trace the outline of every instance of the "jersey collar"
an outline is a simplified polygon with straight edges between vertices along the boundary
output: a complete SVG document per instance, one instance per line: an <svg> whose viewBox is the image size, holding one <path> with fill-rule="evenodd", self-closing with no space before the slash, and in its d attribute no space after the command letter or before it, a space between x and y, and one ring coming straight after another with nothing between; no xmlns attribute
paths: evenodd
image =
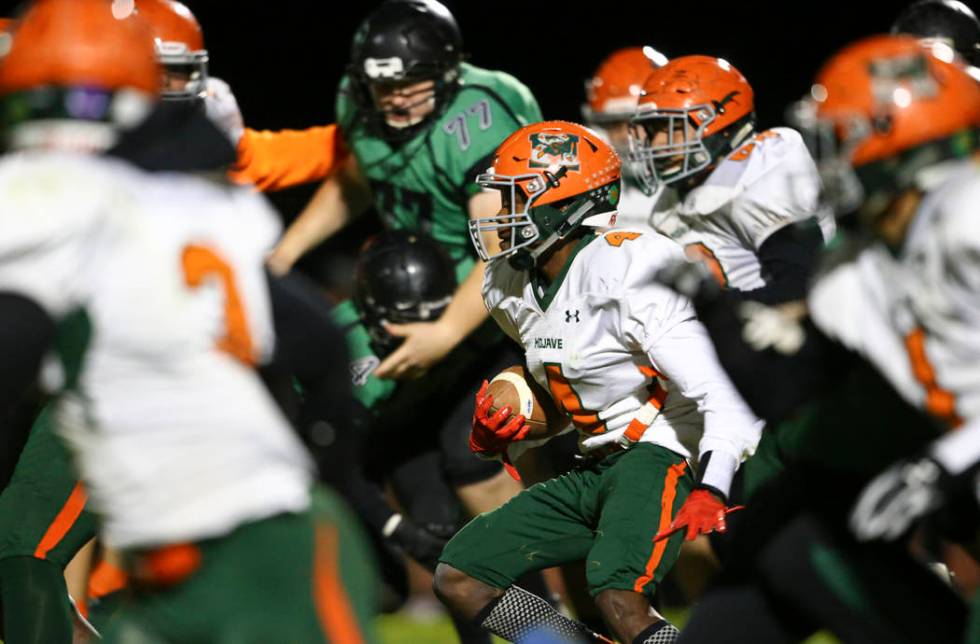
<svg viewBox="0 0 980 644"><path fill-rule="evenodd" d="M598 236L594 233L586 233L575 245L560 272L550 284L546 284L536 268L531 268L530 275L531 290L541 310L546 311L562 284L570 268L579 252Z"/></svg>

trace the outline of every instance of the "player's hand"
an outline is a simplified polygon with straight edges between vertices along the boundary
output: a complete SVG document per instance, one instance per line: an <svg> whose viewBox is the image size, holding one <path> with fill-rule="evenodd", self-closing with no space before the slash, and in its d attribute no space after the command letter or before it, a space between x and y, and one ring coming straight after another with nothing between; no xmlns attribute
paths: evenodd
<svg viewBox="0 0 980 644"><path fill-rule="evenodd" d="M298 258L283 241L280 241L266 257L266 265L270 272L277 276L282 276L288 274L291 270Z"/></svg>
<svg viewBox="0 0 980 644"><path fill-rule="evenodd" d="M397 526L390 535L386 535L395 545L430 571L434 571L442 551L452 533L432 526L427 529L416 525L403 516Z"/></svg>
<svg viewBox="0 0 980 644"><path fill-rule="evenodd" d="M374 371L374 375L380 378L397 379L410 379L420 377L434 365L444 358L454 347L453 335L437 321L401 324L384 323L385 330L393 336L405 339L397 349L383 361Z"/></svg>
<svg viewBox="0 0 980 644"><path fill-rule="evenodd" d="M237 147L240 140L244 133L244 121L236 99L228 84L222 80L212 76L208 78L205 99L205 108L208 118L224 132L233 145Z"/></svg>
<svg viewBox="0 0 980 644"><path fill-rule="evenodd" d="M726 532L727 526L725 518L727 514L744 508L744 506L727 507L725 501L714 493L707 489L695 489L688 497L669 527L655 536L654 541L659 541L667 538L681 530L685 530L685 540L690 541L694 539L699 535L714 532Z"/></svg>
<svg viewBox="0 0 980 644"><path fill-rule="evenodd" d="M944 499L942 483L950 477L938 462L926 456L915 459L899 462L878 475L864 488L851 514L849 523L852 531L859 540L895 540L906 534L914 524L940 506Z"/></svg>
<svg viewBox="0 0 980 644"><path fill-rule="evenodd" d="M743 323L742 338L753 350L762 351L771 348L784 355L792 355L799 351L806 339L804 329L800 322L806 311L804 304L801 315L798 307L794 310L785 306L772 307L753 301L739 303L738 314Z"/></svg>
<svg viewBox="0 0 980 644"><path fill-rule="evenodd" d="M692 260L674 262L657 271L654 279L659 283L693 300L699 296L712 295L720 291L720 286L708 267L703 261Z"/></svg>
<svg viewBox="0 0 980 644"><path fill-rule="evenodd" d="M505 406L491 414L490 410L493 404L493 397L487 393L489 383L485 379L475 398L475 408L469 440L469 445L472 452L484 456L494 456L505 454L508 444L512 442L524 439L530 431L530 427L526 422L526 418L522 415L513 416L511 406Z"/></svg>

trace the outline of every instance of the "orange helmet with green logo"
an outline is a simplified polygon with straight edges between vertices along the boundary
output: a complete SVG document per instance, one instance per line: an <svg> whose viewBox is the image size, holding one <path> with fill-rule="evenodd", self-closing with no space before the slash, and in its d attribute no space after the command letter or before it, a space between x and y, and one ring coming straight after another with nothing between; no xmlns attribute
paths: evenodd
<svg viewBox="0 0 980 644"><path fill-rule="evenodd" d="M802 119L833 205L838 211L852 210L876 195L879 203L895 191L910 187L921 169L942 160L970 155L978 148L978 127L980 123L980 87L947 44L925 44L909 35L880 35L863 39L841 50L824 65L800 111L809 118Z"/></svg>
<svg viewBox="0 0 980 644"><path fill-rule="evenodd" d="M741 73L724 59L699 55L677 57L651 74L644 84L631 130L630 145L630 160L642 186L651 194L661 183L671 184L694 176L713 165L736 148L754 131L754 95L752 87ZM663 131L668 135L664 143L654 144L655 133Z"/></svg>
<svg viewBox="0 0 980 644"><path fill-rule="evenodd" d="M559 241L576 233L583 226L602 227L614 225L620 194L621 163L617 153L596 132L578 124L564 121L546 121L524 127L510 135L496 150L491 168L476 179L483 187L500 190L502 197L502 209L496 216L475 219L470 222L470 234L475 247L484 260L520 255L535 261ZM503 230L510 247L492 255L484 244L483 233L500 235Z"/></svg>
<svg viewBox="0 0 980 644"><path fill-rule="evenodd" d="M668 59L661 53L649 46L624 48L615 51L604 59L594 74L585 84L588 103L582 106L583 119L591 125L614 121L627 120L634 115L644 83L653 70L666 64Z"/></svg>

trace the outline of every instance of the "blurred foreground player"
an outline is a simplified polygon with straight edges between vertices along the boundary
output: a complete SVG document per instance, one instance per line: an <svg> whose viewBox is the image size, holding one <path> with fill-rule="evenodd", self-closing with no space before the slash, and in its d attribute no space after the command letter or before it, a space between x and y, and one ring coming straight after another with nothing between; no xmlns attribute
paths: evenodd
<svg viewBox="0 0 980 644"><path fill-rule="evenodd" d="M60 359L60 395L55 410L58 427L72 447L108 546L123 549L137 592L105 639L264 641L280 637L307 642L370 640L358 622L369 617L344 593L345 575L338 548L357 544L340 521L326 520L310 497L310 461L252 369L271 351L272 330L261 257L276 233L275 216L255 197L222 185L174 175L151 178L122 163L95 157L151 109L159 78L150 39L137 21L115 19L101 0L42 0L28 10L0 67L0 89L6 102L32 108L8 111L8 141L13 151L0 163L0 191L8 221L0 261L0 288L5 309L4 354L13 357L3 393L11 397L32 379L43 351L52 345ZM357 584L371 581L359 571ZM173 620L174 610L188 619Z"/></svg>
<svg viewBox="0 0 980 644"><path fill-rule="evenodd" d="M975 161L980 120L980 90L948 46L925 47L909 36L876 36L859 41L836 54L821 70L811 92L813 140L824 142L818 160L828 200L864 232L827 257L807 300L808 318L783 320L794 341L757 352L744 345L740 325L718 302L700 301L699 312L712 333L721 359L749 404L770 422L787 470L758 492L732 536L739 558L729 570L724 584L699 606L683 636L682 641L787 641L826 626L847 642L958 641L963 631L965 612L961 601L936 576L908 557L901 514L873 500L883 483L901 483L894 470L869 488L850 524L865 540L887 534L903 543L857 543L848 532L848 513L862 486L894 459L921 453L938 434L976 417L977 401L975 313L978 297L973 271L976 224L972 215L978 183ZM975 534L975 513L966 513L931 536L925 545L938 546ZM736 616L751 616L749 634L741 639L729 627ZM883 500L911 500L898 486L887 487Z"/></svg>

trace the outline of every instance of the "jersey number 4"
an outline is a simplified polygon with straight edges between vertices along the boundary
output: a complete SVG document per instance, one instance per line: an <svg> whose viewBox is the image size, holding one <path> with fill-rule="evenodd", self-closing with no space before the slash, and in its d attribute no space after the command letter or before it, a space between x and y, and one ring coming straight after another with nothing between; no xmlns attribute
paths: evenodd
<svg viewBox="0 0 980 644"><path fill-rule="evenodd" d="M238 289L232 267L210 248L193 244L185 247L182 254L182 265L186 284L193 288L200 287L207 278L215 278L221 286L225 297L225 333L217 342L218 348L230 354L240 361L250 366L255 364L255 355L251 332Z"/></svg>
<svg viewBox="0 0 980 644"><path fill-rule="evenodd" d="M571 418L577 429L590 434L600 434L605 433L606 429L605 423L595 411L585 408L580 397L564 374L561 365L556 363L544 363L549 389L553 399L564 413Z"/></svg>

